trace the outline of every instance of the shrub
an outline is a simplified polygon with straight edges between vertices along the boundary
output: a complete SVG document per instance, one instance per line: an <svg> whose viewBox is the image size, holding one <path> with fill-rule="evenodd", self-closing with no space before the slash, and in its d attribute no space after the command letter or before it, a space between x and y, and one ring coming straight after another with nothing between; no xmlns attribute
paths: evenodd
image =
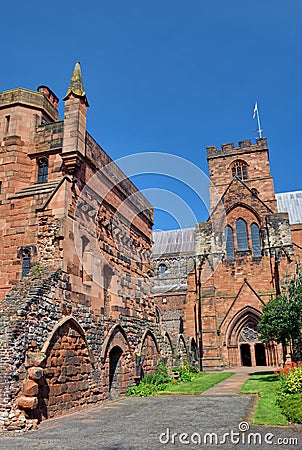
<svg viewBox="0 0 302 450"><path fill-rule="evenodd" d="M302 394L302 364L291 363L293 364L290 366L286 366L282 369L279 370L280 386L279 392L281 397L288 394Z"/></svg>
<svg viewBox="0 0 302 450"><path fill-rule="evenodd" d="M126 392L126 396L139 396L143 397L147 396L154 395L159 391L165 390L167 384L171 381L167 367L160 363L159 363L156 370L155 374L148 374L143 377L139 385L128 388Z"/></svg>
<svg viewBox="0 0 302 450"><path fill-rule="evenodd" d="M178 381L183 382L188 382L192 380L192 376L198 372L198 368L194 367L196 366L190 366L186 361L183 366L181 366L173 367L172 370L174 372L179 372L180 376L178 380Z"/></svg>
<svg viewBox="0 0 302 450"><path fill-rule="evenodd" d="M288 395L278 400L278 403L282 410L282 411L289 421L295 423L302 423L302 394L297 394L293 395Z"/></svg>
<svg viewBox="0 0 302 450"><path fill-rule="evenodd" d="M138 386L133 386L128 388L126 392L126 396L138 396L143 397L155 395L160 389L156 386L157 385L140 383Z"/></svg>

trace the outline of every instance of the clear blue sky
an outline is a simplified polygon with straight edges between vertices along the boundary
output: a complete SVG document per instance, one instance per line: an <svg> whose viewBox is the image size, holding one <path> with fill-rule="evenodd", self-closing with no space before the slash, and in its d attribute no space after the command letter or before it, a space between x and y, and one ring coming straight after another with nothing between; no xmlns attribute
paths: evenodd
<svg viewBox="0 0 302 450"><path fill-rule="evenodd" d="M256 138L256 123L252 118L254 102L258 100L264 134L268 138L271 166L277 192L301 190L301 133L302 103L301 80L302 0L255 0L251 1L235 0L160 0L75 1L48 2L20 0L1 4L1 91L22 86L33 90L40 84L47 84L61 98L65 95L75 60L80 60L87 95L91 106L88 111L88 130L110 155L114 159L138 152L164 152L184 157L207 172L205 146ZM181 187L167 177L137 176L134 181L141 188L160 187L165 190L172 190L189 204L198 220L204 220L207 216L189 189ZM165 213L156 213L156 228L176 227L174 222Z"/></svg>

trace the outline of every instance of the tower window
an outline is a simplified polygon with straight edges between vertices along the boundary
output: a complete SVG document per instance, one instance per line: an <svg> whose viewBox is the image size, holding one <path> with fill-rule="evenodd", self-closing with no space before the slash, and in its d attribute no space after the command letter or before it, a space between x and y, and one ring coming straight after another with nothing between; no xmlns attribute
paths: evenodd
<svg viewBox="0 0 302 450"><path fill-rule="evenodd" d="M6 115L8 116L5 116L5 133L6 135L9 131L10 123L10 115Z"/></svg>
<svg viewBox="0 0 302 450"><path fill-rule="evenodd" d="M248 244L247 227L246 222L242 219L241 218L237 220L236 225L237 248L239 252L240 251L248 250Z"/></svg>
<svg viewBox="0 0 302 450"><path fill-rule="evenodd" d="M227 226L225 230L226 240L226 251L227 259L234 259L234 247L233 232L231 227L229 226Z"/></svg>
<svg viewBox="0 0 302 450"><path fill-rule="evenodd" d="M167 266L164 264L160 264L158 267L158 269L159 277L164 278L167 270Z"/></svg>
<svg viewBox="0 0 302 450"><path fill-rule="evenodd" d="M258 225L255 223L254 222L251 226L251 230L252 246L253 256L257 257L261 256L261 243L259 229Z"/></svg>
<svg viewBox="0 0 302 450"><path fill-rule="evenodd" d="M48 180L48 159L46 158L42 158L38 160L38 178L37 182L40 183L46 183Z"/></svg>
<svg viewBox="0 0 302 450"><path fill-rule="evenodd" d="M31 267L30 260L30 251L28 250L24 250L22 254L22 278L28 275L29 272Z"/></svg>
<svg viewBox="0 0 302 450"><path fill-rule="evenodd" d="M234 162L232 166L232 177L236 176L242 180L246 180L248 178L247 169L247 165L244 161L240 160L238 160Z"/></svg>

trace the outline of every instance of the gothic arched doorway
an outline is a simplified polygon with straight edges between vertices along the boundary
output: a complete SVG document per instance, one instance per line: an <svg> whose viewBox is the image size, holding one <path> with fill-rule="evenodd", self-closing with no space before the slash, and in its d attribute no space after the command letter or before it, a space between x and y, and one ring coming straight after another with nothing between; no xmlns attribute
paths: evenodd
<svg viewBox="0 0 302 450"><path fill-rule="evenodd" d="M271 361L270 354L272 351L269 347L264 345L260 340L259 334L257 329L258 323L261 317L261 312L250 306L247 306L238 312L231 321L228 327L226 335L226 340L228 352L228 364L231 366L236 366L240 365L249 367L250 366L267 366L267 360Z"/></svg>
<svg viewBox="0 0 302 450"><path fill-rule="evenodd" d="M118 346L114 346L109 353L109 391L111 399L114 399L118 397L122 390L123 376L122 364L122 360L123 350Z"/></svg>

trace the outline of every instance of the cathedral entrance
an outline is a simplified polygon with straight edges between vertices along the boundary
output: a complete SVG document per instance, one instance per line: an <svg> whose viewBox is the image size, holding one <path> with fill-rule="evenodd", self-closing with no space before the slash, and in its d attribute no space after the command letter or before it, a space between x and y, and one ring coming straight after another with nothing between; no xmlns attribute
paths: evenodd
<svg viewBox="0 0 302 450"><path fill-rule="evenodd" d="M256 366L265 366L267 365L266 360L266 356L265 347L263 343L256 343L254 347L255 351L255 354Z"/></svg>
<svg viewBox="0 0 302 450"><path fill-rule="evenodd" d="M251 360L251 354L250 345L248 344L242 344L240 345L241 361L241 365L244 366L250 366L252 365Z"/></svg>
<svg viewBox="0 0 302 450"><path fill-rule="evenodd" d="M227 348L228 364L230 367L243 366L249 367L270 365L274 364L276 359L275 354L275 344L266 345L261 342L257 327L261 316L261 313L251 306L247 306L240 311L235 315L230 323L226 336Z"/></svg>

